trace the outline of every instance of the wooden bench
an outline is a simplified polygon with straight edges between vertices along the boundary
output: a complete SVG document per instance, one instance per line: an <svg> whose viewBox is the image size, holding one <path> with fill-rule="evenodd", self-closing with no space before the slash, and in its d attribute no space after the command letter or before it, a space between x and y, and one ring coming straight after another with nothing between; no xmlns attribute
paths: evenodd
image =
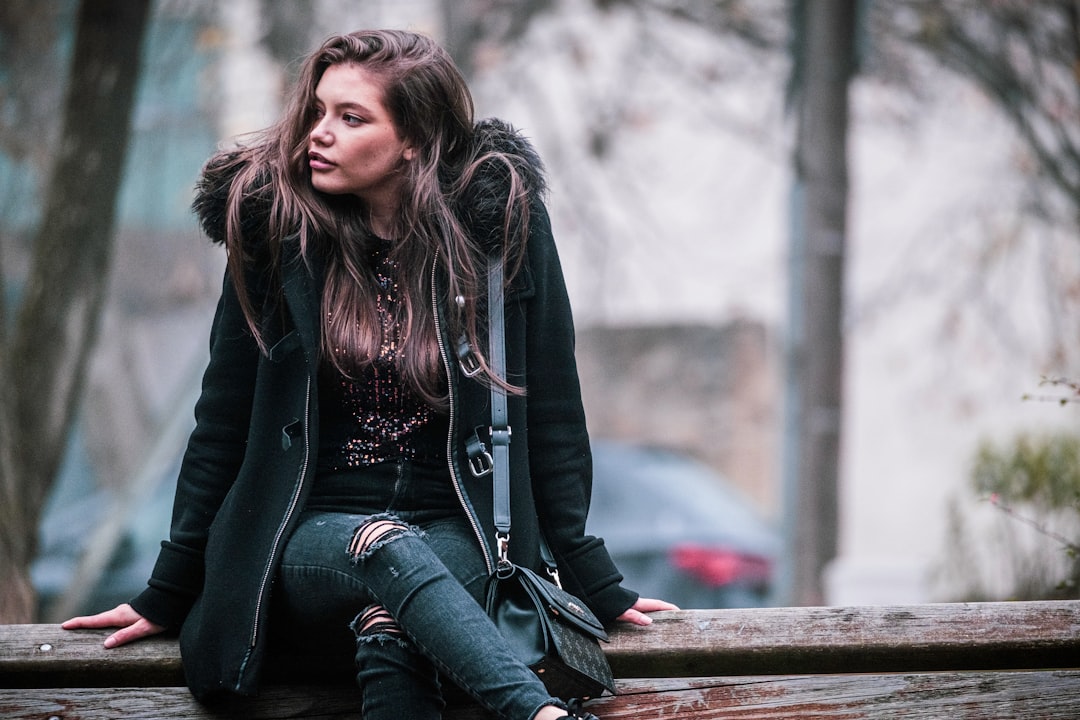
<svg viewBox="0 0 1080 720"><path fill-rule="evenodd" d="M658 613L651 628L620 626L605 647L618 680L618 694L593 701L588 707L605 720L621 718L757 719L798 718L906 718L1075 720L1080 717L1080 601L944 604L908 606L700 610ZM64 631L54 625L0 625L0 717L9 720L223 719L317 718L321 720L357 718L357 690L347 682L296 684L270 682L258 699L232 701L209 709L194 702L184 687L175 639L155 638L106 652L101 646L105 631ZM446 718L487 717L467 704L455 703ZM280 672L290 671L286 658Z"/></svg>

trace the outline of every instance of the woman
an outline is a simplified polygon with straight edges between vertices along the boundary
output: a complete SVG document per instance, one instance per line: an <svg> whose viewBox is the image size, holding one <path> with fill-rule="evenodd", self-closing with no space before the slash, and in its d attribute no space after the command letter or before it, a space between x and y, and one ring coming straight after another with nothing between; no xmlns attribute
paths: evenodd
<svg viewBox="0 0 1080 720"><path fill-rule="evenodd" d="M474 124L471 95L446 52L423 36L399 31L367 31L329 38L305 63L286 114L254 143L213 157L205 167L194 206L208 235L227 247L227 271L211 334L211 355L178 483L171 530L144 593L111 611L66 622L65 628L120 627L104 643L109 648L169 629L178 629L189 687L200 700L221 692L253 694L270 645L328 648L347 638L355 660L365 719L439 717L443 706L438 676L449 678L503 718L592 717L553 698L530 670L514 658L478 602L495 557L490 478L472 476L490 419L490 384L502 383L510 395L513 561L536 567L541 532L553 549L565 587L586 601L601 620L649 624L645 613L674 607L627 591L601 540L583 534L590 493L591 460L573 355L573 324L544 205L541 163L525 139L497 121ZM484 357L486 256L494 250L506 266L506 382L494 377Z"/></svg>

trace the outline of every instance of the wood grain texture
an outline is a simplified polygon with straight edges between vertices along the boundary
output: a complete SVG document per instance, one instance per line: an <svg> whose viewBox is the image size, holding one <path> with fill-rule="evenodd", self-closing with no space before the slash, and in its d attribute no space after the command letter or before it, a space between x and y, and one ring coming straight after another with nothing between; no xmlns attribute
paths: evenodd
<svg viewBox="0 0 1080 720"><path fill-rule="evenodd" d="M913 720L1013 720L1032 717L1042 720L1075 720L1080 702L1080 671L1024 671L1000 673L922 673L918 674L622 680L618 682L619 695L598 699L588 707L606 720L653 718L699 720L764 720L829 718L843 720L891 720L898 717ZM184 687L119 688L107 693L92 689L0 690L0 716L9 720L116 720L225 720L232 717L250 720L359 720L357 690L345 686L271 687L259 697L207 707L197 704ZM458 704L446 711L447 720L477 720L491 717L474 706Z"/></svg>
<svg viewBox="0 0 1080 720"><path fill-rule="evenodd" d="M947 604L883 607L769 608L685 611L656 613L651 627L618 626L604 647L617 677L684 677L777 674L1060 668L1080 667L1080 601ZM0 625L0 687L183 685L179 654L174 638L153 638L109 651L101 647L107 631L65 631L54 625ZM302 672L324 674L327 670L309 658L281 658L272 675L290 677Z"/></svg>
<svg viewBox="0 0 1080 720"><path fill-rule="evenodd" d="M183 673L176 639L155 637L107 651L102 644L111 631L99 630L64 631L59 625L0 625L0 687L89 687L183 685Z"/></svg>
<svg viewBox="0 0 1080 720"><path fill-rule="evenodd" d="M595 700L594 711L606 720L638 718L685 718L689 720L775 720L782 718L985 720L1024 718L1074 720L1080 716L1080 601L833 608L785 608L657 612L650 627L619 626L605 647L617 677L618 695ZM119 718L218 720L324 720L357 718L358 691L348 680L347 660L335 671L309 658L282 658L268 673L265 691L257 699L237 699L207 708L196 703L183 685L183 671L175 638L157 637L110 651L101 647L107 631L65 631L55 625L0 626L0 718L15 720L112 720ZM489 717L457 692L446 715L449 720Z"/></svg>
<svg viewBox="0 0 1080 720"><path fill-rule="evenodd" d="M653 626L619 628L606 650L617 677L664 677L754 674L778 674L1044 668L1071 668L1080 665L1080 601L979 603L851 607L766 608L656 613Z"/></svg>

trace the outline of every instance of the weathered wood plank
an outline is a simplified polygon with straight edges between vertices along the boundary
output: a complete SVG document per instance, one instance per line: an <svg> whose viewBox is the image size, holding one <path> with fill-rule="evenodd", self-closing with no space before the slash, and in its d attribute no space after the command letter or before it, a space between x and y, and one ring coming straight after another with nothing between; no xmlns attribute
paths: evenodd
<svg viewBox="0 0 1080 720"><path fill-rule="evenodd" d="M0 625L0 687L82 687L184 685L183 674L176 640L172 638L154 637L108 651L101 645L109 632L96 630L66 631L58 625L28 624L24 625Z"/></svg>
<svg viewBox="0 0 1080 720"><path fill-rule="evenodd" d="M654 624L646 628L619 626L605 648L617 677L682 677L778 674L1061 668L1080 668L1080 601L951 604L883 607L779 608L680 611L654 614ZM65 631L54 625L0 625L0 687L182 685L182 672L175 639L153 638L113 650L103 650L104 631ZM308 659L283 659L277 675L291 677L301 670L326 672Z"/></svg>
<svg viewBox="0 0 1080 720"><path fill-rule="evenodd" d="M874 607L757 608L655 614L652 627L621 627L606 650L617 677L678 677L775 674L1058 668L1080 668L1080 601L940 604Z"/></svg>
<svg viewBox="0 0 1080 720"><path fill-rule="evenodd" d="M782 718L828 718L846 720L942 720L1015 720L1023 717L1044 720L1075 720L1080 702L1080 671L1022 671L1018 672L718 678L641 680L618 681L619 695L594 701L589 708L606 720L649 717L694 720L778 720ZM210 709L195 703L185 688L119 688L107 693L92 689L0 690L0 717L12 720L114 720L120 716L128 720L230 720L358 720L356 689L341 687L272 687L257 699L233 701ZM470 705L449 708L446 720L473 720L490 717Z"/></svg>

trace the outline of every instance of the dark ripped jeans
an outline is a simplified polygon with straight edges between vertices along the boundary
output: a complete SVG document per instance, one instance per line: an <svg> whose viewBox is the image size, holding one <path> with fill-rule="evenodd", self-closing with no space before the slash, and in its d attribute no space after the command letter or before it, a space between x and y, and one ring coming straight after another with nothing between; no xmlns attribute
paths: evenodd
<svg viewBox="0 0 1080 720"><path fill-rule="evenodd" d="M382 464L323 485L334 488L311 501L286 547L274 592L274 625L290 645L307 650L334 651L347 637L354 650L364 720L420 720L440 717L444 705L439 676L450 679L486 707L508 720L529 720L543 704L557 704L531 670L515 658L479 603L487 573L478 543L459 506L446 474L406 462ZM347 503L333 499L344 479L356 486ZM390 530L373 536L371 529ZM331 507L346 504L344 513Z"/></svg>

